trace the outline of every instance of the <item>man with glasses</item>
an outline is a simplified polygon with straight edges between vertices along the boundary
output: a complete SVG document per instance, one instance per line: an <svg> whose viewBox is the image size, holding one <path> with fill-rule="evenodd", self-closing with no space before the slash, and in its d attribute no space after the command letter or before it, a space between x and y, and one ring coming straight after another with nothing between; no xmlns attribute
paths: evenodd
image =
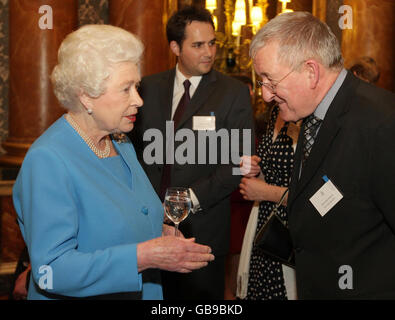
<svg viewBox="0 0 395 320"><path fill-rule="evenodd" d="M306 12L294 12L279 15L264 26L253 39L250 51L255 70L261 78L262 94L265 101L276 101L279 107L279 115L286 121L297 121L304 118L295 157L295 164L288 201L289 226L295 250L298 297L302 299L352 299L395 298L395 203L392 198L395 190L395 146L394 142L395 124L395 94L375 87L358 79L344 68L339 43L327 25Z"/></svg>
<svg viewBox="0 0 395 320"><path fill-rule="evenodd" d="M280 80L276 81L271 79L267 77L268 82L265 82L258 80L257 79L257 83L258 87L264 87L271 93L275 93L277 85L291 74L294 70L292 70L289 72L283 77Z"/></svg>

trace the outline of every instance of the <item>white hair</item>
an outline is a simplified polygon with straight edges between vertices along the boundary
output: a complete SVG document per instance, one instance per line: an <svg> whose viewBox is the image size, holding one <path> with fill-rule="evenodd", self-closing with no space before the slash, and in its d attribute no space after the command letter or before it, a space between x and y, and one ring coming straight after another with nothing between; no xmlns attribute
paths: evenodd
<svg viewBox="0 0 395 320"><path fill-rule="evenodd" d="M62 105L67 109L75 109L79 107L80 103L78 97L79 93L83 92L92 97L98 97L105 92L106 86L106 81L111 74L115 64L123 62L133 62L139 69L144 48L142 43L136 36L125 30L114 26L106 25L86 25L68 35L63 41L58 52L58 65L56 65L52 73L51 78L56 96Z"/></svg>
<svg viewBox="0 0 395 320"><path fill-rule="evenodd" d="M292 12L279 15L270 21L260 29L253 39L250 48L250 56L253 60L257 52L270 42L275 42L279 44L278 57L280 62L288 65L293 68L297 68L302 62L311 59L315 59L327 68L339 70L343 67L343 60L339 43L336 37L327 25L314 16L307 12Z"/></svg>

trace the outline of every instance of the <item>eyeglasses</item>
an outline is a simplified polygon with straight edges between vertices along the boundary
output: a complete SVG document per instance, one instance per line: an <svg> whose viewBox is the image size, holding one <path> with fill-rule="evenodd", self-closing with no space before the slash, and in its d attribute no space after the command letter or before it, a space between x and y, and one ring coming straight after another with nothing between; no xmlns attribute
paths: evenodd
<svg viewBox="0 0 395 320"><path fill-rule="evenodd" d="M270 82L265 82L258 80L256 81L259 88L263 86L273 94L277 93L276 92L276 88L281 81L282 81L290 75L296 69L293 69L288 73L281 79L277 81L268 79L269 81Z"/></svg>

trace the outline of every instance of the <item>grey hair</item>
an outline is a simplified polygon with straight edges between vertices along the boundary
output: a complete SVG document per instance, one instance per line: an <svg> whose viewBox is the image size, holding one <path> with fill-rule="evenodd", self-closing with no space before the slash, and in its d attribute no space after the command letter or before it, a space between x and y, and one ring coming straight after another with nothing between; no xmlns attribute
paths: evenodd
<svg viewBox="0 0 395 320"><path fill-rule="evenodd" d="M336 37L327 25L311 14L307 12L292 12L279 15L270 21L260 29L253 39L250 48L250 56L253 60L258 51L270 42L277 42L279 45L278 54L278 58L280 62L288 65L292 68L296 68L304 61L311 59L315 59L328 69L339 70L343 67L343 60L339 43Z"/></svg>
<svg viewBox="0 0 395 320"><path fill-rule="evenodd" d="M139 69L144 48L142 43L136 36L125 30L114 26L106 25L86 25L68 35L63 41L58 52L58 63L53 70L51 77L54 89L54 93L60 102L66 109L75 110L80 106L79 97L79 93L83 92L94 98L98 97L104 93L106 89L106 81L110 76L115 64L123 62L133 62Z"/></svg>

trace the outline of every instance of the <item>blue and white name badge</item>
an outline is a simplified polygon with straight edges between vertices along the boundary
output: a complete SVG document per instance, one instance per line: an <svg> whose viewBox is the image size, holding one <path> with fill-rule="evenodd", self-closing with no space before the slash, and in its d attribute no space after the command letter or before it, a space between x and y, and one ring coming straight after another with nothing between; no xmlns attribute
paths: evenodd
<svg viewBox="0 0 395 320"><path fill-rule="evenodd" d="M322 217L334 207L343 197L341 193L336 187L328 178L327 176L323 176L325 183L309 200L320 214Z"/></svg>
<svg viewBox="0 0 395 320"><path fill-rule="evenodd" d="M216 118L214 115L214 113L211 113L211 116L194 116L193 119L193 130L216 130Z"/></svg>

